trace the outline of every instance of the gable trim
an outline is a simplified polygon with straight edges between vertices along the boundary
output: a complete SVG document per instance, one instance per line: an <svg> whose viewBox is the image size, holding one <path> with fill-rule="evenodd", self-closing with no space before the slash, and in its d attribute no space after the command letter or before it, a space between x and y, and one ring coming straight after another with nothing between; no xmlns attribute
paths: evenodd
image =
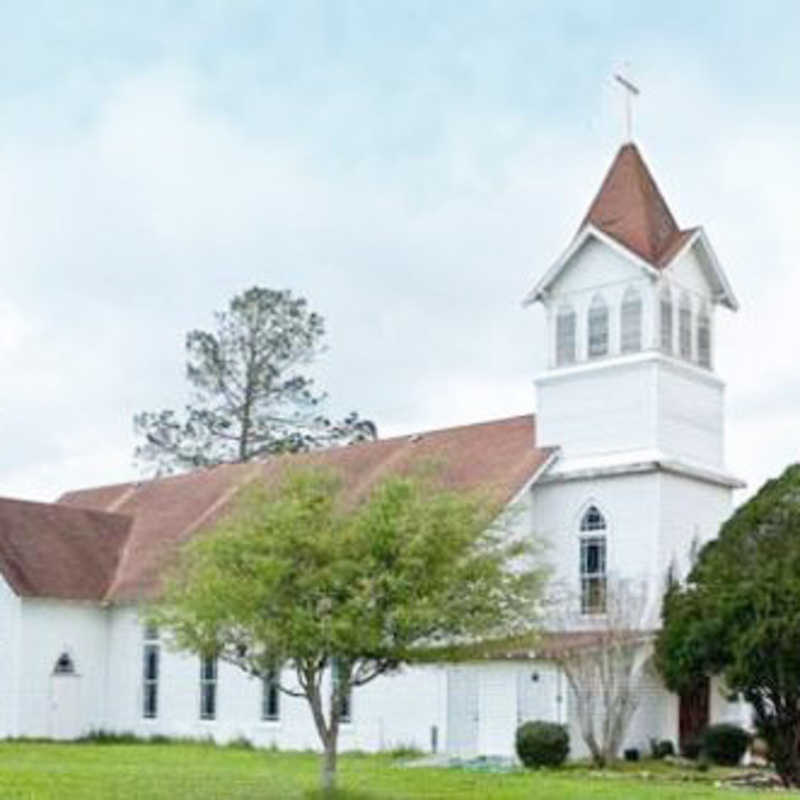
<svg viewBox="0 0 800 800"><path fill-rule="evenodd" d="M613 237L605 233L591 223L586 223L567 248L534 287L525 297L522 304L526 307L540 300L544 300L552 284L557 280L576 253L590 237L595 239L605 245L640 269L652 278L656 278L659 274L658 270L630 249Z"/></svg>
<svg viewBox="0 0 800 800"><path fill-rule="evenodd" d="M690 249L696 245L702 248L713 276L719 284L720 289L714 293L714 301L719 303L733 311L738 310L739 304L734 294L731 286L723 270L704 228L698 227L683 245L665 265L664 270L668 269L679 261Z"/></svg>

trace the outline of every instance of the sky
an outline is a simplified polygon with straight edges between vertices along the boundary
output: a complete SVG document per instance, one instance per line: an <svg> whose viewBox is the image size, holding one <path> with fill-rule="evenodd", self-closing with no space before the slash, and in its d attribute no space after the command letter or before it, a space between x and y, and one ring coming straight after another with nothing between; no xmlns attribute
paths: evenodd
<svg viewBox="0 0 800 800"><path fill-rule="evenodd" d="M754 489L800 455L800 371L797 367L800 225L800 49L800 3L671 2L669 8L637 2L243 2L24 2L5 3L0 38L0 368L5 390L0 405L0 494L49 501L68 489L136 478L132 417L137 411L182 407L187 398L183 344L186 330L212 327L212 313L252 284L303 294L328 323L327 350L313 370L335 416L355 408L386 436L534 411L533 378L545 364L542 311L521 306L521 298L568 244L623 136L621 96L610 75L623 64L643 90L636 107L634 135L681 226L704 225L742 305L739 313L718 312L716 369L727 380L727 465Z"/></svg>

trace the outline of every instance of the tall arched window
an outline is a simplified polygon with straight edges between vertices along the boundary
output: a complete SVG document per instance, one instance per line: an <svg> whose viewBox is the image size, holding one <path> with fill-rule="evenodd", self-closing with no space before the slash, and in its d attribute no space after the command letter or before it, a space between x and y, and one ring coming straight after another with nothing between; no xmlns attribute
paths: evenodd
<svg viewBox="0 0 800 800"><path fill-rule="evenodd" d="M606 589L607 585L606 564L606 521L603 515L595 505L590 505L583 514L580 524L580 574L581 614L601 614L606 612Z"/></svg>
<svg viewBox="0 0 800 800"><path fill-rule="evenodd" d="M624 292L620 313L620 325L621 335L620 348L623 353L637 352L641 350L642 334L642 302L639 292L634 287L630 287Z"/></svg>
<svg viewBox="0 0 800 800"><path fill-rule="evenodd" d="M692 355L692 333L691 310L691 302L688 293L684 291L681 295L679 305L679 353L681 357L690 360Z"/></svg>
<svg viewBox="0 0 800 800"><path fill-rule="evenodd" d="M574 362L576 357L576 315L574 309L569 305L562 305L558 310L556 318L556 361L557 365L569 364Z"/></svg>
<svg viewBox="0 0 800 800"><path fill-rule="evenodd" d="M602 296L597 293L592 300L588 314L588 356L591 358L604 356L608 353L609 331L608 308Z"/></svg>
<svg viewBox="0 0 800 800"><path fill-rule="evenodd" d="M698 362L702 367L711 368L711 325L710 318L706 304L704 303L699 312L697 322L697 354Z"/></svg>
<svg viewBox="0 0 800 800"><path fill-rule="evenodd" d="M673 312L672 295L669 286L666 285L661 289L659 306L660 310L660 347L662 351L668 354L672 354L673 350Z"/></svg>

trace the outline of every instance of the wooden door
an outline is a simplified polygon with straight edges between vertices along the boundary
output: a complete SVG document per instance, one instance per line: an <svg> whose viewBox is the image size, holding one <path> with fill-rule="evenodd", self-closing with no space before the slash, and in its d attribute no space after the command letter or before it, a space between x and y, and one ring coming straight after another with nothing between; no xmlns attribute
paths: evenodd
<svg viewBox="0 0 800 800"><path fill-rule="evenodd" d="M679 701L679 745L682 750L685 744L697 738L708 725L709 721L710 680L706 678L700 681L690 689L681 693Z"/></svg>

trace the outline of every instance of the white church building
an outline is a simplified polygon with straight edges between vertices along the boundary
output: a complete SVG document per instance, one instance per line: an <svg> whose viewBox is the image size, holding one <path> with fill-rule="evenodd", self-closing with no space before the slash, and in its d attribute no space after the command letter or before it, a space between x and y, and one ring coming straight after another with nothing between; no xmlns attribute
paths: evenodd
<svg viewBox="0 0 800 800"><path fill-rule="evenodd" d="M643 581L647 588L646 629L657 627L667 564L685 573L693 547L713 537L732 510L732 490L743 485L726 470L724 456L724 383L714 370L715 314L720 307L735 311L738 303L703 228L680 229L634 144L622 145L573 240L528 294L525 304L540 306L547 319L549 365L535 380L537 413L319 452L302 458L336 467L347 481L366 488L390 473L435 455L449 487L489 489L500 501L524 509L514 517L518 533L545 539L553 582L573 589L588 630L604 614L605 588L611 575ZM0 499L0 632L4 656L0 661L0 737L75 738L94 730L230 739L243 736L258 744L289 749L320 747L306 702L277 693L274 686L225 664L174 651L140 620L139 608L156 591L165 554L224 514L244 484L278 476L284 456L257 463L224 466L161 479L70 492L52 504ZM460 755L512 755L515 728L524 719L549 719L570 725L573 755L584 754L565 677L543 652L528 652L461 664L407 668L353 691L341 731L339 748L373 751L403 744ZM730 703L714 683L704 697L680 698L666 690L648 664L639 704L626 743L646 750L650 738L678 740L711 718L747 722L743 705Z"/></svg>

